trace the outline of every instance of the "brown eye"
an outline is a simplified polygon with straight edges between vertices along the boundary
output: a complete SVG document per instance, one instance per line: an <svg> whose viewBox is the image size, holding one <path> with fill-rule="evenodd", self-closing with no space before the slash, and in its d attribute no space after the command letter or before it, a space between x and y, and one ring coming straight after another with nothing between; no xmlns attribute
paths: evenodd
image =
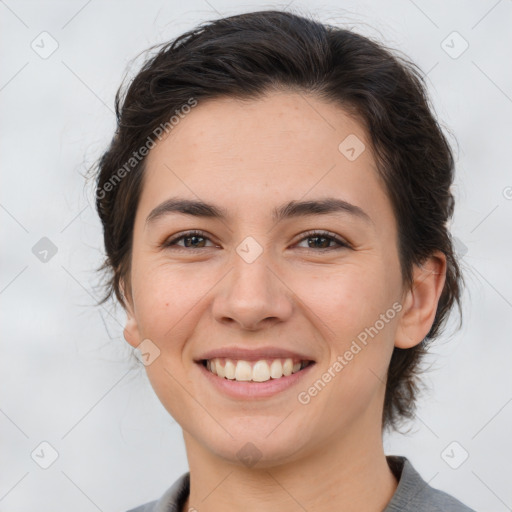
<svg viewBox="0 0 512 512"><path fill-rule="evenodd" d="M205 248L205 242L210 239L206 237L204 233L200 231L188 231L190 232L183 233L171 239L164 242L163 246L169 248L175 246L179 249L182 248L186 249L191 248L195 248L200 249ZM177 241L178 242L182 240L184 241L184 245L177 245Z"/></svg>
<svg viewBox="0 0 512 512"><path fill-rule="evenodd" d="M350 248L349 244L334 234L326 231L311 231L306 233L304 237L298 242L301 243L306 240L309 240L307 249L326 251L346 248ZM163 247L181 250L185 249L200 249L207 248L206 242L211 240L201 231L190 231L178 235L168 240L162 244ZM183 240L183 246L177 244ZM333 242L336 245L332 246Z"/></svg>
<svg viewBox="0 0 512 512"><path fill-rule="evenodd" d="M349 248L349 244L332 233L323 231L311 231L306 233L306 236L301 239L299 243L303 242L305 240L312 240L312 244L308 242L308 249L333 250L344 248ZM338 246L329 246L333 242Z"/></svg>

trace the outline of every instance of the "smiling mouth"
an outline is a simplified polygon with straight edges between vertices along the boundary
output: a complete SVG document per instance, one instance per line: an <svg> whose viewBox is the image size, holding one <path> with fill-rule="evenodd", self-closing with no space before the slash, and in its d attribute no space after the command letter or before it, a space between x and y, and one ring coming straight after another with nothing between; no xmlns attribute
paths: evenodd
<svg viewBox="0 0 512 512"><path fill-rule="evenodd" d="M237 360L226 358L216 358L207 360L205 359L198 362L210 372L218 377L236 381L263 382L280 379L299 372L305 368L315 363L309 360L300 360L288 358L263 359L256 361Z"/></svg>

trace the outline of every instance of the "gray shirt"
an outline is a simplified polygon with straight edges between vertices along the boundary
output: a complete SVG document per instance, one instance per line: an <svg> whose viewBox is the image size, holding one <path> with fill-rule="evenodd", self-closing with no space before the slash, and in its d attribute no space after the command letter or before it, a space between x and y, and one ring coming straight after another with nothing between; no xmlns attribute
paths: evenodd
<svg viewBox="0 0 512 512"><path fill-rule="evenodd" d="M430 486L413 467L405 456L386 456L389 465L398 481L398 486L390 501L382 512L476 512L458 500L446 493ZM182 512L186 500L189 494L190 475L188 471L178 478L159 500L150 502L128 511L129 512Z"/></svg>

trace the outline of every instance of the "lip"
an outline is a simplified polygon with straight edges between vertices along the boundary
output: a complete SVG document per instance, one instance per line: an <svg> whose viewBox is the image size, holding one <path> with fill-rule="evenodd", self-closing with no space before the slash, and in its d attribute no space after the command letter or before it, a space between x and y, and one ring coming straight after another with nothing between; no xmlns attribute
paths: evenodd
<svg viewBox="0 0 512 512"><path fill-rule="evenodd" d="M245 400L250 399L268 398L289 389L305 378L309 373L311 368L315 366L314 362L301 370L288 376L284 376L278 379L273 379L263 382L237 381L217 376L208 370L200 361L195 364L199 369L202 375L207 379L209 384L222 393L232 398Z"/></svg>
<svg viewBox="0 0 512 512"><path fill-rule="evenodd" d="M237 360L256 361L262 359L266 359L289 358L316 362L313 358L307 355L278 347L263 347L256 349L250 349L234 346L232 347L226 347L209 351L203 354L194 360L197 364L205 360L217 358L227 358Z"/></svg>

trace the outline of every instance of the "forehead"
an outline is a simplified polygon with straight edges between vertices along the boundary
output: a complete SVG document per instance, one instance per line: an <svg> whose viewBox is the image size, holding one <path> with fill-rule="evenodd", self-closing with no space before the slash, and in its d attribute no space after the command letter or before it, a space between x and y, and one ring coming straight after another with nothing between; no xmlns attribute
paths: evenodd
<svg viewBox="0 0 512 512"><path fill-rule="evenodd" d="M275 166L303 156L307 152L309 156L317 161L330 149L339 152L339 145L348 135L367 146L367 135L360 122L350 115L337 104L324 102L313 96L300 93L273 92L257 100L242 100L228 97L201 100L174 126L167 139L167 144L161 143L151 152L148 158L149 162L154 161L164 149L170 145L181 149L194 150L192 154L186 154L187 158L223 157L227 160L231 158L243 158L249 166L248 156L257 157L258 162L271 157ZM373 158L369 150L364 158L368 163ZM176 154L174 159L179 159L180 154Z"/></svg>
<svg viewBox="0 0 512 512"><path fill-rule="evenodd" d="M150 208L172 196L180 195L195 199L210 199L225 206L240 210L270 208L287 200L299 199L308 196L336 195L345 200L376 210L387 198L377 175L376 166L363 125L338 105L325 102L311 95L279 92L270 94L260 99L243 101L232 98L223 98L201 101L179 120L166 138L156 144L147 157L140 207L147 216Z"/></svg>

